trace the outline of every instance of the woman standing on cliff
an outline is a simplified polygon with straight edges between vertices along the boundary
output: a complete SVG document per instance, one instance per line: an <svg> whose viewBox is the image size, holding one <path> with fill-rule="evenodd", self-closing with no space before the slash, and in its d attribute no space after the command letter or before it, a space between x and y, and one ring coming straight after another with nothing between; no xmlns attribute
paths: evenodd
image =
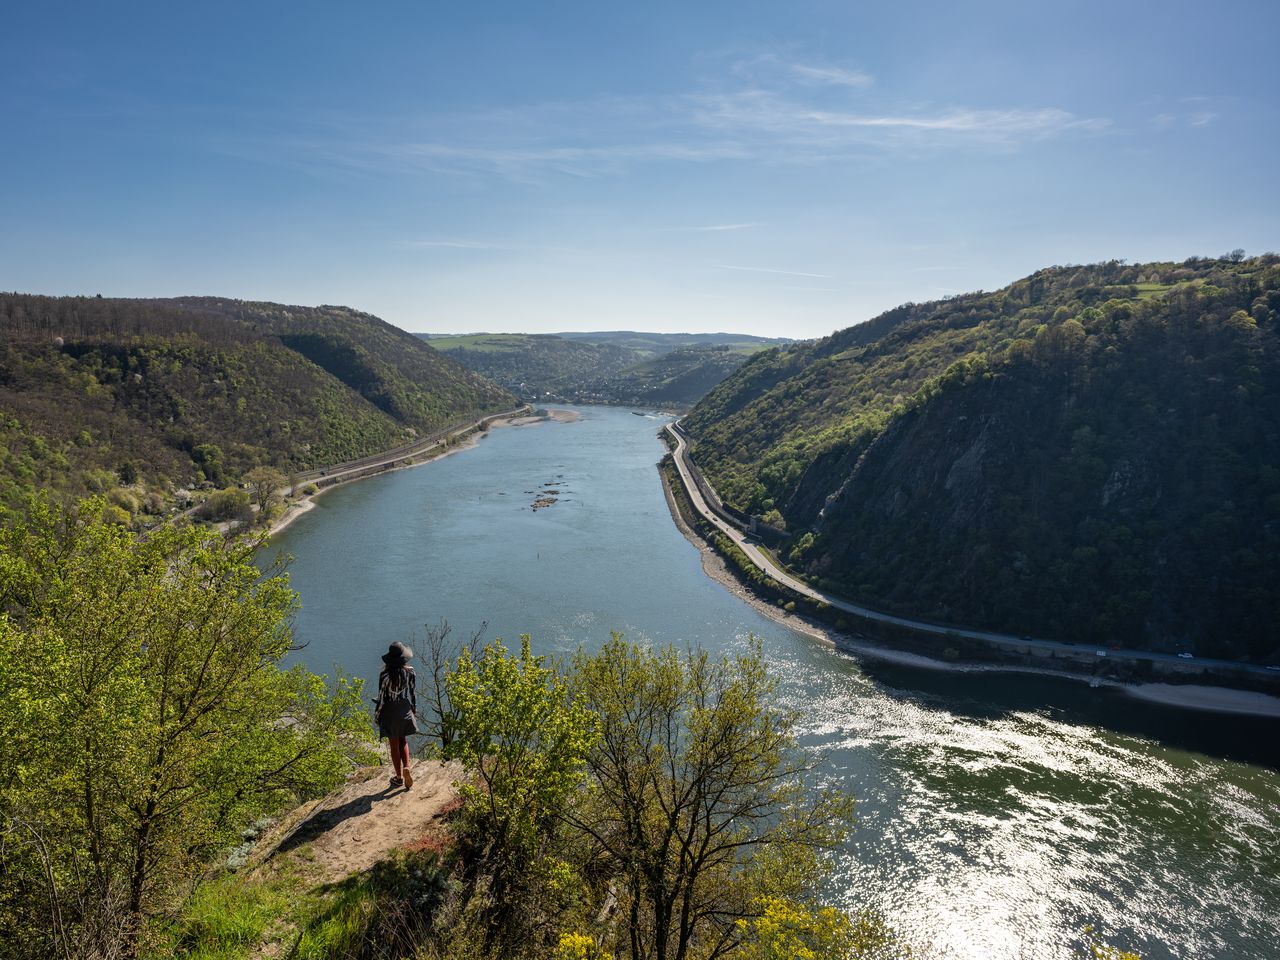
<svg viewBox="0 0 1280 960"><path fill-rule="evenodd" d="M415 655L404 643L394 642L382 657L384 667L379 676L378 689L374 715L381 736L388 739L394 772L390 785L411 788L413 783L407 740L408 735L419 733L416 718L416 680L414 670L407 662Z"/></svg>

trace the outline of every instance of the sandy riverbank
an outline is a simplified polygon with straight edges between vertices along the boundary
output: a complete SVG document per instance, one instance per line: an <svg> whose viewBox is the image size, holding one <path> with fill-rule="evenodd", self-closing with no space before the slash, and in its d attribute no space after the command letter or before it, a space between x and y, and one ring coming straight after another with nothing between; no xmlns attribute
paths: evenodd
<svg viewBox="0 0 1280 960"><path fill-rule="evenodd" d="M1131 696L1149 702L1175 707L1216 712L1272 717L1280 719L1280 698L1262 693L1201 685L1153 684L1125 685L1124 689Z"/></svg>
<svg viewBox="0 0 1280 960"><path fill-rule="evenodd" d="M337 480L317 489L315 493L301 496L289 502L285 513L273 523L268 532L272 536L284 530L300 517L314 508L316 499L332 489L366 478L424 465L471 448L477 444L483 432L478 431L455 444L438 450L422 458L369 472L373 468L364 468L351 471L352 475Z"/></svg>
<svg viewBox="0 0 1280 960"><path fill-rule="evenodd" d="M315 507L314 498L320 495L323 491L318 490L316 494L310 495L303 495L293 501L288 501L285 513L273 523L268 532L271 537L284 530L300 517Z"/></svg>
<svg viewBox="0 0 1280 960"><path fill-rule="evenodd" d="M796 613L790 613L756 596L738 580L722 557L691 529L680 514L666 480L662 477L664 494L674 522L686 539L698 549L704 573L762 614L792 630L802 633L858 658L868 658L910 667L952 672L971 673L995 672L1039 675L1123 690L1126 694L1145 701L1175 708L1280 718L1280 697L1248 691L1204 685L1134 684L1054 670L1010 664L951 663L908 651L896 650L855 635L847 634Z"/></svg>
<svg viewBox="0 0 1280 960"><path fill-rule="evenodd" d="M477 430L458 442L443 448L438 448L421 458L370 472L371 468L362 468L351 471L351 476L336 480L318 489L315 493L301 496L288 502L285 513L273 523L267 534L272 537L284 530L302 516L314 508L316 499L328 491L351 482L391 472L425 465L474 447L485 434L484 430ZM505 427L526 427L549 421L568 423L580 420L582 416L575 411L548 409L543 414L493 421L488 429L497 429Z"/></svg>
<svg viewBox="0 0 1280 960"><path fill-rule="evenodd" d="M575 411L560 409L544 409L542 413L513 419L496 424L493 426L510 426L514 427L535 425L541 423L551 421L565 423L575 422L581 420L581 414Z"/></svg>

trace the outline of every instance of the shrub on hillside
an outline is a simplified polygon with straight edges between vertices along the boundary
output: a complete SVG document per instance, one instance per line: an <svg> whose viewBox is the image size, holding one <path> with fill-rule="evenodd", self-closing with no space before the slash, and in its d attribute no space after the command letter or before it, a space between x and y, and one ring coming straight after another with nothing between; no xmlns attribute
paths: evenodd
<svg viewBox="0 0 1280 960"><path fill-rule="evenodd" d="M231 487L216 492L209 497L197 511L198 518L212 522L227 521L241 521L250 519L252 515L250 495L246 490Z"/></svg>

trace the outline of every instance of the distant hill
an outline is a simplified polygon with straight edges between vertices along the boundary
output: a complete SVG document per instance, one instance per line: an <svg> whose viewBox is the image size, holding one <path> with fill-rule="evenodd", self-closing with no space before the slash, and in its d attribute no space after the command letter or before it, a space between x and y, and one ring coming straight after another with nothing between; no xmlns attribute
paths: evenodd
<svg viewBox="0 0 1280 960"><path fill-rule="evenodd" d="M1120 262L1042 270L1001 290L901 307L820 341L758 354L703 399L685 421L697 459L729 504L792 530L794 541L783 557L812 579L871 605L920 617L1048 637L1255 659L1277 659L1280 598L1274 575L1280 568L1280 257L1128 265Z"/></svg>
<svg viewBox="0 0 1280 960"><path fill-rule="evenodd" d="M688 407L744 362L754 352L791 341L725 333L701 334L670 334L627 331L608 331L587 333L434 335L419 334L437 349L527 399Z"/></svg>
<svg viewBox="0 0 1280 960"><path fill-rule="evenodd" d="M732 333L656 333L633 331L599 331L595 332L566 332L555 335L565 339L578 340L598 344L610 344L634 350L642 356L655 357L681 347L702 346L727 347L737 352L752 353L766 346L792 342L786 338L768 338Z"/></svg>
<svg viewBox="0 0 1280 960"><path fill-rule="evenodd" d="M509 407L513 396L433 350L421 340L370 315L342 307L298 307L206 297L163 300L111 299L0 294L0 500L11 502L25 490L43 486L75 497L139 481L156 492L213 477L228 480L257 465L301 468L363 456L393 446L475 414Z"/></svg>

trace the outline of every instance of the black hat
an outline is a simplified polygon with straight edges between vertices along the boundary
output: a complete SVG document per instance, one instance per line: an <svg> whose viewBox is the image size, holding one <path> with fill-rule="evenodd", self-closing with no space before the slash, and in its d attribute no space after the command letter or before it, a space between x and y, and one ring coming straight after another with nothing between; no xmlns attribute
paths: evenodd
<svg viewBox="0 0 1280 960"><path fill-rule="evenodd" d="M394 665L398 666L404 664L414 656L413 650L403 643L397 641L391 644L387 653L382 656L382 660L389 666Z"/></svg>

